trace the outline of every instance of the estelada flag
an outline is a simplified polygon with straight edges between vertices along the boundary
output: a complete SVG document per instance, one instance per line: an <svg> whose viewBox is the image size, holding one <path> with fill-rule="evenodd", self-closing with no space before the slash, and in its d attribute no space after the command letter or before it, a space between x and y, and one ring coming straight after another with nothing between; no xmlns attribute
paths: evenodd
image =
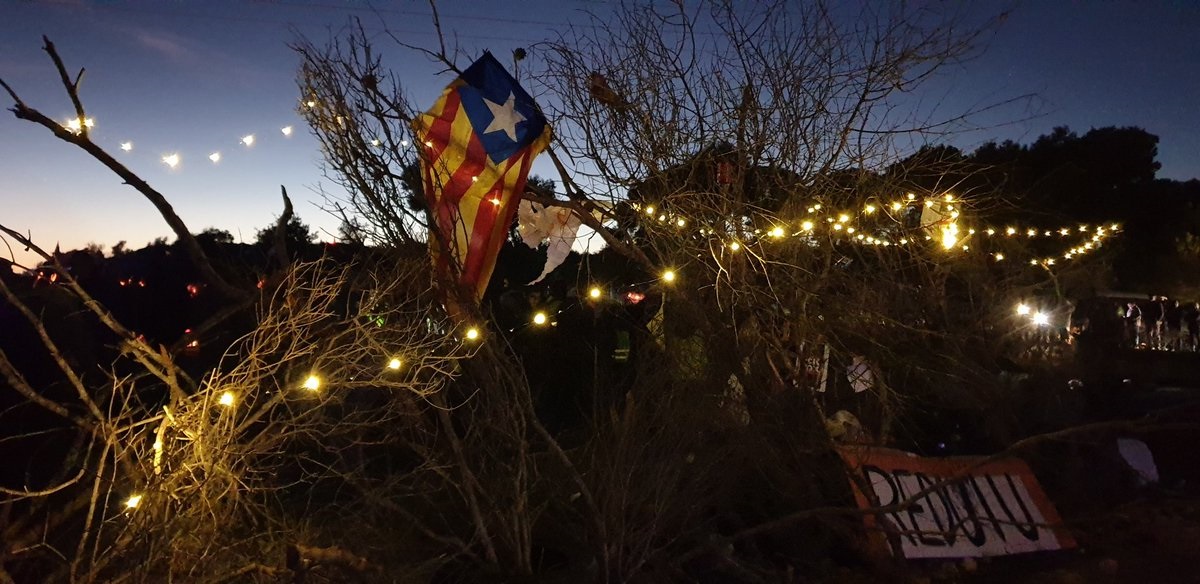
<svg viewBox="0 0 1200 584"><path fill-rule="evenodd" d="M412 125L420 148L424 191L430 209L431 247L439 267L457 279L463 291L471 293L477 301L486 290L500 248L507 237L533 160L549 143L551 132L546 120L533 99L490 53L486 52L445 89L433 108L414 119Z"/></svg>

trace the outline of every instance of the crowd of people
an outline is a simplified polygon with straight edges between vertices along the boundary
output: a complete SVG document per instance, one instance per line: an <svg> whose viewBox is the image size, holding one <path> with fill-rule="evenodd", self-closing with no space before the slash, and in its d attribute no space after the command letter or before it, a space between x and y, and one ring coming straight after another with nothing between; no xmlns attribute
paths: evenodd
<svg viewBox="0 0 1200 584"><path fill-rule="evenodd" d="M1169 299L1165 296L1152 296L1148 302L1128 301L1121 311L1121 317L1123 321L1123 343L1128 347L1154 350L1177 351L1200 351L1200 302L1187 302Z"/></svg>

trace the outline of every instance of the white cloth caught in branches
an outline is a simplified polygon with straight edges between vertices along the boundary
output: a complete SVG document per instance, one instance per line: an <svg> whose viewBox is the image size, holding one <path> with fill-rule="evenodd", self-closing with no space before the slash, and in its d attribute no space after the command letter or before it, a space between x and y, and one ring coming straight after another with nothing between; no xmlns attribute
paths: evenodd
<svg viewBox="0 0 1200 584"><path fill-rule="evenodd" d="M529 284L537 284L564 261L572 249L582 220L566 207L555 207L547 208L540 204L527 200L522 200L518 210L518 230L524 243L531 248L537 249L542 242L548 239L547 258L541 275Z"/></svg>

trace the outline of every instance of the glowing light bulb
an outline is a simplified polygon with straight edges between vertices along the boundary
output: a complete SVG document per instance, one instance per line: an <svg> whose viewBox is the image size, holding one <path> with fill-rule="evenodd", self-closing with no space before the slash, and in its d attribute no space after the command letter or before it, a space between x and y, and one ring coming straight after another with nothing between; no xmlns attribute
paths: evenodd
<svg viewBox="0 0 1200 584"><path fill-rule="evenodd" d="M589 297L593 299L598 299L601 297L602 293L601 289L597 287L592 287L589 291Z"/></svg>
<svg viewBox="0 0 1200 584"><path fill-rule="evenodd" d="M769 236L776 238L780 238L785 235L785 231L781 226L776 226L769 231Z"/></svg>
<svg viewBox="0 0 1200 584"><path fill-rule="evenodd" d="M293 132L293 127L291 126L286 126L282 128L281 129L281 133L285 136L291 136Z"/></svg>
<svg viewBox="0 0 1200 584"><path fill-rule="evenodd" d="M217 163L221 160L221 156L220 152L212 152L208 157L211 162Z"/></svg>
<svg viewBox="0 0 1200 584"><path fill-rule="evenodd" d="M844 223L848 222L850 218L847 214L839 214L837 219L839 223Z"/></svg>
<svg viewBox="0 0 1200 584"><path fill-rule="evenodd" d="M672 270L667 270L662 273L661 279L668 283L674 282L676 278L676 273Z"/></svg>
<svg viewBox="0 0 1200 584"><path fill-rule="evenodd" d="M930 200L926 200L924 203L925 207L930 208L933 206L933 201Z"/></svg>
<svg viewBox="0 0 1200 584"><path fill-rule="evenodd" d="M876 206L871 204L869 204L864 207L864 213L869 214L873 214L876 210Z"/></svg>
<svg viewBox="0 0 1200 584"><path fill-rule="evenodd" d="M493 205L497 207L501 205L501 201L498 197L494 197L489 200Z"/></svg>
<svg viewBox="0 0 1200 584"><path fill-rule="evenodd" d="M854 234L856 230L854 227L848 227L847 229L847 233L852 234Z"/></svg>
<svg viewBox="0 0 1200 584"><path fill-rule="evenodd" d="M84 127L89 128L94 127L94 120L91 118L85 118L83 119L75 118L67 121L67 125L68 129L75 133L80 133Z"/></svg>
<svg viewBox="0 0 1200 584"><path fill-rule="evenodd" d="M228 391L224 391L220 396L218 402L221 406L229 407L233 406L235 402L235 397L233 393Z"/></svg>
<svg viewBox="0 0 1200 584"><path fill-rule="evenodd" d="M994 235L996 231L992 228L988 228L985 232L988 236L990 236Z"/></svg>
<svg viewBox="0 0 1200 584"><path fill-rule="evenodd" d="M1035 325L1044 326L1049 324L1049 316L1039 311L1032 315L1031 320Z"/></svg>
<svg viewBox="0 0 1200 584"><path fill-rule="evenodd" d="M1012 227L1008 227L1007 229L1006 227L1006 235L1011 236L1015 235L1016 233L1016 228Z"/></svg>
<svg viewBox="0 0 1200 584"><path fill-rule="evenodd" d="M180 162L180 156L177 154L170 154L162 157L162 162L166 164L169 168L175 168Z"/></svg>
<svg viewBox="0 0 1200 584"><path fill-rule="evenodd" d="M682 227L686 226L686 220L682 218L679 218L676 222L676 223L678 227Z"/></svg>
<svg viewBox="0 0 1200 584"><path fill-rule="evenodd" d="M735 241L729 244L729 248L731 251L736 252L740 250L741 246L739 242Z"/></svg>
<svg viewBox="0 0 1200 584"><path fill-rule="evenodd" d="M543 312L538 312L534 314L534 315L532 320L534 324L540 326L546 324L547 320L548 320L547 315Z"/></svg>
<svg viewBox="0 0 1200 584"><path fill-rule="evenodd" d="M134 509L140 504L143 499L143 495L139 494L133 494L126 500L124 504L127 509Z"/></svg>
<svg viewBox="0 0 1200 584"><path fill-rule="evenodd" d="M898 202L893 202L891 205L891 209L894 211L898 211L902 209L903 208L903 204L902 203L897 201Z"/></svg>
<svg viewBox="0 0 1200 584"><path fill-rule="evenodd" d="M132 142L127 141L120 144L120 149L123 151L128 152L132 150L133 146Z"/></svg>
<svg viewBox="0 0 1200 584"><path fill-rule="evenodd" d="M994 256L996 261L1003 261L1005 258L1004 254L1000 253L996 253Z"/></svg>
<svg viewBox="0 0 1200 584"><path fill-rule="evenodd" d="M833 229L839 231L843 229L843 225L840 223L836 223L833 225Z"/></svg>
<svg viewBox="0 0 1200 584"><path fill-rule="evenodd" d="M952 202L954 199L953 195L947 193L944 197L945 202Z"/></svg>
<svg viewBox="0 0 1200 584"><path fill-rule="evenodd" d="M1019 303L1016 308L1016 313L1019 315L1026 315L1030 314L1032 310L1031 307L1024 303Z"/></svg>
<svg viewBox="0 0 1200 584"><path fill-rule="evenodd" d="M309 375L304 382L302 387L307 390L315 392L319 390L321 386L321 381L319 377L315 375Z"/></svg>
<svg viewBox="0 0 1200 584"><path fill-rule="evenodd" d="M915 200L916 196L915 194L910 192L906 194L906 199L910 201Z"/></svg>
<svg viewBox="0 0 1200 584"><path fill-rule="evenodd" d="M374 147L378 147L381 145L381 141L378 139L372 139L370 144ZM477 179L473 176L473 180Z"/></svg>
<svg viewBox="0 0 1200 584"><path fill-rule="evenodd" d="M801 223L801 229L804 231L811 231L814 227L814 222L806 220Z"/></svg>
<svg viewBox="0 0 1200 584"><path fill-rule="evenodd" d="M248 147L253 145L255 141L255 137L252 133L251 135L247 135L241 138L241 143Z"/></svg>
<svg viewBox="0 0 1200 584"><path fill-rule="evenodd" d="M425 146L428 147L432 148L433 146L433 145L432 141L425 141Z"/></svg>
<svg viewBox="0 0 1200 584"><path fill-rule="evenodd" d="M655 207L653 206L647 206L645 209L645 213L648 215L653 216L655 213Z"/></svg>
<svg viewBox="0 0 1200 584"><path fill-rule="evenodd" d="M308 100L305 105L309 108L315 108L317 104L317 102L313 100Z"/></svg>
<svg viewBox="0 0 1200 584"><path fill-rule="evenodd" d="M466 330L465 335L466 339L472 341L478 340L480 337L480 333L479 329L475 327L471 327Z"/></svg>
<svg viewBox="0 0 1200 584"><path fill-rule="evenodd" d="M402 365L402 361L398 358L393 358L388 361L387 368L393 370L399 370Z"/></svg>

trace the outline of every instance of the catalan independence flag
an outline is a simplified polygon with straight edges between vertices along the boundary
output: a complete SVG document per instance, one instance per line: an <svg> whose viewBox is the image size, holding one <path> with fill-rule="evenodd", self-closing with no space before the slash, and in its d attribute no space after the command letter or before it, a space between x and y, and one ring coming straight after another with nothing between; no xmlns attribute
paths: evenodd
<svg viewBox="0 0 1200 584"><path fill-rule="evenodd" d="M421 160L425 194L430 209L432 249L440 268L450 270L451 277L456 276L464 291L481 298L488 284L499 250L507 238L533 160L549 143L551 132L546 120L532 98L490 53L486 52L445 89L433 108L413 120L413 128L422 150Z"/></svg>

